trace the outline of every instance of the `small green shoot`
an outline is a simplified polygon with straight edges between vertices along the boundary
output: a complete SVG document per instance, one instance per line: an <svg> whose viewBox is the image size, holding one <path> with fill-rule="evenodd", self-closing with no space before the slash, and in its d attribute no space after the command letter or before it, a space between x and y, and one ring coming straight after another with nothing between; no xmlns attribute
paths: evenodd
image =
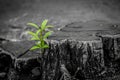
<svg viewBox="0 0 120 80"><path fill-rule="evenodd" d="M32 50L40 49L43 54L44 50L45 49L49 48L49 46L46 42L47 38L51 35L53 31L51 31L48 29L54 27L50 25L47 25L48 21L49 20L44 20L40 26L34 23L28 23L26 24L33 27L37 29L36 30L35 32L29 31L27 32L32 36L31 40L35 41L35 45L31 47L33 48L29 49ZM50 31L47 31L48 30Z"/></svg>

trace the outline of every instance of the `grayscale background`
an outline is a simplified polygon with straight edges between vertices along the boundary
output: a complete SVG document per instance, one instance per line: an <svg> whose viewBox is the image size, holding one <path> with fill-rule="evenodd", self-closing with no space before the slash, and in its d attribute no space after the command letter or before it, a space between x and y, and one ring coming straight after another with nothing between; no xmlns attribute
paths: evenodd
<svg viewBox="0 0 120 80"><path fill-rule="evenodd" d="M119 24L120 20L120 0L0 0L0 37L10 39L10 40L13 39L13 41L17 39L24 40L28 39L28 37L25 31L28 30L30 30L28 26L25 25L29 22L33 22L39 24L45 19L48 19L50 24L55 26L54 30L56 31L61 29L62 28L64 29L65 26L69 24L74 23L79 26L80 24L78 23L83 22L82 26L88 24L89 26L83 30L91 29L95 29L94 28L98 29L101 27L88 27L90 26L94 26L98 24L104 24L108 23L113 24ZM104 30L104 28L102 27L100 28ZM81 34L84 35L86 34ZM55 39L57 38L52 38ZM13 34L15 35L12 35ZM72 34L71 35L72 37Z"/></svg>

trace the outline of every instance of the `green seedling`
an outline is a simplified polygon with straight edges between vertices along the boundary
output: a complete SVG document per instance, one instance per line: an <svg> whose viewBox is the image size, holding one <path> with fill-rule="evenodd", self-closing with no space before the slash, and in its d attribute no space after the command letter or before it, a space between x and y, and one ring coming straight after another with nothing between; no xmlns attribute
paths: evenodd
<svg viewBox="0 0 120 80"><path fill-rule="evenodd" d="M47 25L48 20L44 20L41 24L40 26L34 23L28 23L27 25L31 26L37 29L36 30L35 32L31 31L28 31L28 33L32 36L31 40L35 41L35 45L31 47L30 51L31 50L33 50L40 49L41 53L43 53L45 49L49 48L49 46L46 42L48 37L52 34L53 31L51 31L48 29L54 27L50 25Z"/></svg>

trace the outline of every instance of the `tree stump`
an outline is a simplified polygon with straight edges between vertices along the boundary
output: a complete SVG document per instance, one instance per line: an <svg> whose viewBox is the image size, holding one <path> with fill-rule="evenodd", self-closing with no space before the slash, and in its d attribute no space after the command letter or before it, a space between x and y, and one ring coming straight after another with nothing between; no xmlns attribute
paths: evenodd
<svg viewBox="0 0 120 80"><path fill-rule="evenodd" d="M6 51L4 51L4 44L5 46L10 44L14 46L12 42L8 42L3 44L1 49L1 53L0 56L4 55L3 54L7 56L8 54L8 57L0 57L1 61L10 59L8 65L7 65L4 67L8 69L2 70L1 71L5 72L9 77L7 77L8 80L52 80L89 80L98 79L96 80L106 79L115 75L119 75L120 70L120 66L119 62L120 58L119 49L119 36L111 36L107 35L105 36L101 36L101 40L87 41L81 41L65 39L60 41L50 40L49 43L50 48L46 50L44 54L40 54L39 55L38 51L28 52L24 55L18 58L16 57L18 56L14 55L7 51L9 51L10 47L13 49L15 49L10 46L6 47ZM29 43L31 46L31 42L22 42L24 45ZM27 56L32 55L32 54L36 56L27 57ZM10 75L11 75L12 78L10 78L9 74ZM4 64L3 62L2 67ZM2 75L1 80L3 77ZM38 60L39 57L39 61Z"/></svg>

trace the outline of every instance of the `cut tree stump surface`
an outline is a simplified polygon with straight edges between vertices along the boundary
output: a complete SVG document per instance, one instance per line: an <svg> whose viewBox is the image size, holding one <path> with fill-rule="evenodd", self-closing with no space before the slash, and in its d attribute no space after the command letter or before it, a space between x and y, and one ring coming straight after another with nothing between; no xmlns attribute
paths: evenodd
<svg viewBox="0 0 120 80"><path fill-rule="evenodd" d="M39 50L37 51L29 51L30 47L35 44L34 43L34 42L27 40L31 37L24 35L23 34L24 37L19 38L19 36L17 40L19 41L12 41L11 39L15 37L12 36L12 34L10 39L8 38L10 37L4 37L4 35L0 35L1 37L1 42L0 46L1 48L0 53L0 57L1 61L5 62L0 64L6 69L0 70L1 74L0 77L1 79L5 78L9 80L13 79L14 80L19 80L17 79L24 80L59 80L64 77L65 78L69 78L68 80L97 80L119 80L120 70L120 62L119 64L120 58L120 42L120 37L119 33L120 25L116 23L112 23L112 24L105 22L93 21L91 21L87 22L79 22L71 23L63 27L58 29L54 29L54 33L50 37L48 42L50 46L50 48L46 50L44 54L39 54ZM40 57L40 61L37 60L38 54ZM11 62L9 64L7 63L6 65L6 62ZM18 35L22 35L20 34L15 34ZM24 29L23 32L25 31Z"/></svg>
<svg viewBox="0 0 120 80"><path fill-rule="evenodd" d="M118 34L116 35L120 34L120 24L118 23L112 23L102 20L90 20L92 21L82 22L73 22L62 27L55 26L53 30L54 31L53 35L52 35L48 38L51 40L60 40L69 39L73 39L81 41L88 41L97 40L101 39L97 36L106 35L114 35ZM3 38L9 40L16 41L25 40L29 40L30 36L30 35L27 34L27 31L31 30L35 31L29 26L26 27L26 26L21 27L23 26L11 25L6 25L5 28L1 28L0 31L1 35L0 33L0 38Z"/></svg>

